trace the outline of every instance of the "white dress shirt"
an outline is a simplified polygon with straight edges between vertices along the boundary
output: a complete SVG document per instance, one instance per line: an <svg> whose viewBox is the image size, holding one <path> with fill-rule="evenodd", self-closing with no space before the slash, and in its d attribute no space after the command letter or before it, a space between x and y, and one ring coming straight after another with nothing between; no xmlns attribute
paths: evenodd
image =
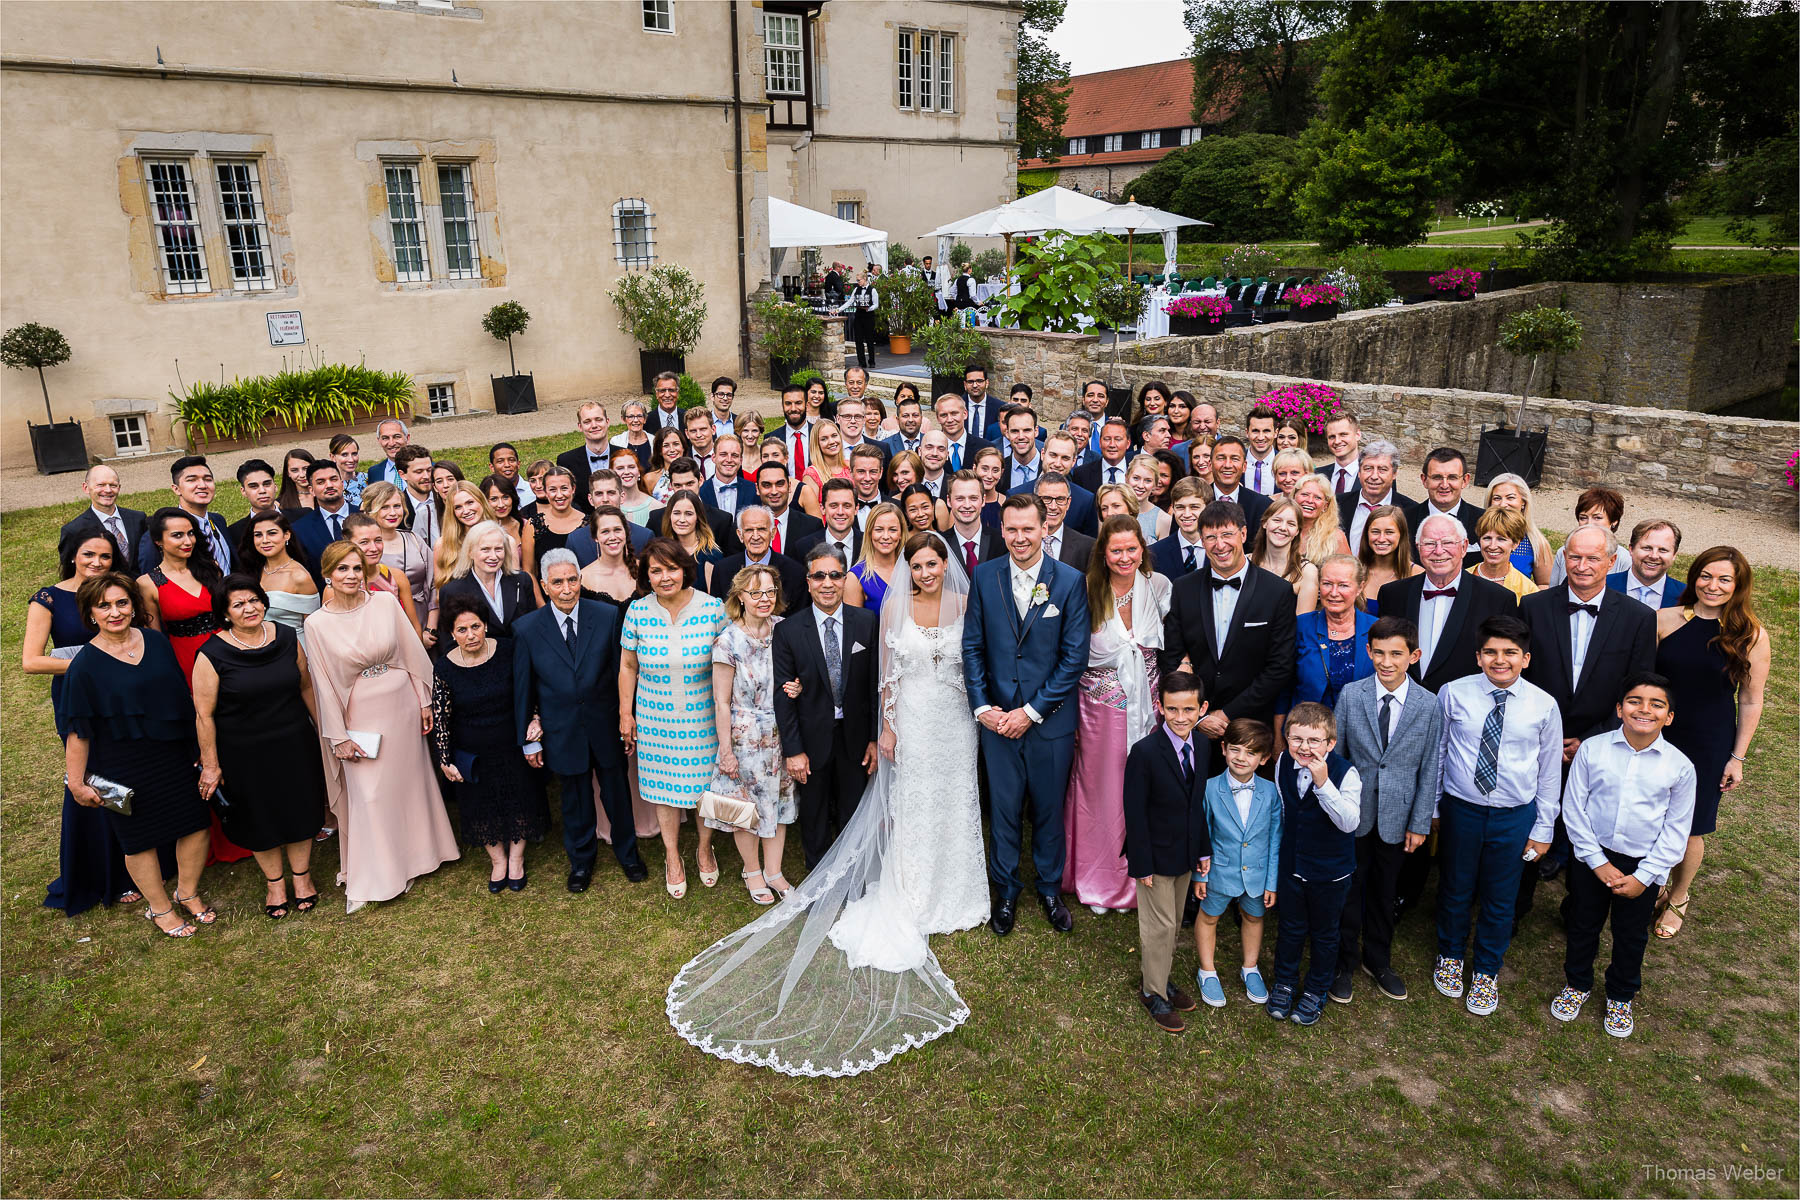
<svg viewBox="0 0 1800 1200"><path fill-rule="evenodd" d="M1660 736L1644 750L1634 750L1620 729L1584 740L1572 762L1564 789L1562 813L1575 855L1595 870L1606 862L1605 850L1641 859L1632 875L1647 887L1659 886L1685 855L1695 806L1696 772L1691 760Z"/></svg>
<svg viewBox="0 0 1800 1200"><path fill-rule="evenodd" d="M840 672L846 670L848 657L844 643L845 625L842 603L837 609L830 613L824 612L815 602L812 606L822 654L826 654L829 662L828 642L834 635L839 653ZM834 706L834 718L843 719L844 709ZM835 622L835 627L831 634L827 633L826 623L828 619Z"/></svg>
<svg viewBox="0 0 1800 1200"><path fill-rule="evenodd" d="M1349 534L1349 544L1354 554L1360 546L1364 529L1374 508L1396 504L1395 491L1392 487L1383 499L1370 502L1358 491Z"/></svg>
<svg viewBox="0 0 1800 1200"><path fill-rule="evenodd" d="M1030 461L1022 462L1014 457L1011 463L1009 485L1008 489L1034 484L1041 472L1042 465L1040 456L1035 453Z"/></svg>
<svg viewBox="0 0 1800 1200"><path fill-rule="evenodd" d="M728 516L735 517L738 506L738 490L734 481L720 481L715 476L712 480L714 487L714 508Z"/></svg>
<svg viewBox="0 0 1800 1200"><path fill-rule="evenodd" d="M848 565L855 562L853 551L855 544L855 533L853 528L841 534L837 533L827 526L824 532L823 544L834 548L842 555L848 571Z"/></svg>
<svg viewBox="0 0 1800 1200"><path fill-rule="evenodd" d="M1437 644L1455 600L1454 596L1425 598L1423 592L1442 590L1426 575L1423 582L1418 627L1418 638L1421 652L1420 665L1421 672L1429 670ZM1450 589L1459 589L1463 581L1460 572L1446 586Z"/></svg>
<svg viewBox="0 0 1800 1200"><path fill-rule="evenodd" d="M1276 770L1290 772L1290 778L1297 780L1297 795L1303 801L1310 792L1317 792L1320 805L1330 823L1342 832L1353 834L1361 820L1361 783L1359 774L1354 767L1347 768L1341 780L1335 784L1328 777L1323 783L1316 783L1309 769L1301 768L1291 756L1284 752L1278 761ZM1348 878L1350 873L1335 878ZM1306 879L1296 873L1296 878Z"/></svg>
<svg viewBox="0 0 1800 1200"><path fill-rule="evenodd" d="M435 506L435 495L428 492L423 500L414 496L409 489L403 489L413 510L412 531L430 546L435 547L441 532L438 523L438 516Z"/></svg>
<svg viewBox="0 0 1800 1200"><path fill-rule="evenodd" d="M1042 543L1044 556L1055 561L1060 561L1060 552L1063 530L1059 529L1053 532L1047 532Z"/></svg>
<svg viewBox="0 0 1800 1200"><path fill-rule="evenodd" d="M343 535L341 528L342 522L356 510L346 502L340 502L339 509L330 512L321 505L316 505L317 511L325 523L327 531L333 533L335 539L341 539ZM334 531L332 524L334 518L339 527Z"/></svg>
<svg viewBox="0 0 1800 1200"><path fill-rule="evenodd" d="M1328 478L1333 494L1359 491L1359 464L1354 460L1347 464L1331 463Z"/></svg>
<svg viewBox="0 0 1800 1200"><path fill-rule="evenodd" d="M1242 582L1247 576L1249 565L1247 558L1240 565L1236 573L1230 576L1214 576L1220 579L1237 579L1240 583L1239 588L1217 587L1212 589L1212 606L1215 629L1215 643L1222 655L1232 619L1242 594Z"/></svg>
<svg viewBox="0 0 1800 1200"><path fill-rule="evenodd" d="M558 625L558 632L566 642L572 633L578 638L579 634L578 618L579 602L566 613L552 605ZM500 609L496 605L495 612L499 613Z"/></svg>
<svg viewBox="0 0 1800 1200"><path fill-rule="evenodd" d="M1381 723L1380 705L1384 698L1391 698L1388 721L1387 734L1390 739L1399 725L1403 709L1409 689L1410 677L1402 673L1398 686L1390 691L1376 678L1375 706L1378 729Z"/></svg>
<svg viewBox="0 0 1800 1200"><path fill-rule="evenodd" d="M1628 573L1625 586L1627 595L1655 611L1661 608L1666 576L1655 583L1644 583L1633 569Z"/></svg>
<svg viewBox="0 0 1800 1200"><path fill-rule="evenodd" d="M1108 462L1102 458L1100 462L1100 483L1105 484L1124 484L1128 464L1123 459L1116 463Z"/></svg>
<svg viewBox="0 0 1800 1200"><path fill-rule="evenodd" d="M1041 549L1038 558L1027 567L1021 568L1017 562L1009 556L1007 560L1011 593L1021 621L1025 619L1030 609L1032 595L1036 588L1044 559L1044 555ZM1041 724L1042 717L1029 703L1022 709L1034 724ZM975 708L973 715L978 719L986 711L996 706L989 704Z"/></svg>
<svg viewBox="0 0 1800 1200"><path fill-rule="evenodd" d="M1177 558L1185 567L1190 550L1193 555L1193 568L1197 570L1206 562L1204 546L1199 541L1189 541L1184 533L1178 529L1175 535L1177 539Z"/></svg>
<svg viewBox="0 0 1800 1200"><path fill-rule="evenodd" d="M492 589L482 581L480 572L471 570L470 577L486 599L496 620L505 621L505 615L501 594L501 584L504 577L504 571L496 572Z"/></svg>
<svg viewBox="0 0 1800 1200"><path fill-rule="evenodd" d="M1263 495L1273 495L1276 490L1273 467L1273 460L1277 453L1272 447L1266 458L1259 458L1252 454L1247 454L1243 483ZM1260 480L1257 474L1260 466Z"/></svg>
<svg viewBox="0 0 1800 1200"><path fill-rule="evenodd" d="M969 446L970 436L966 428L963 437L950 442L950 452L946 468L947 472L973 467L973 455Z"/></svg>
<svg viewBox="0 0 1800 1200"><path fill-rule="evenodd" d="M772 523L775 534L771 544L772 549L778 549L782 552L791 554L794 548L789 540L787 529L789 516L794 510L794 506L790 503L780 514L772 514Z"/></svg>
<svg viewBox="0 0 1800 1200"><path fill-rule="evenodd" d="M1578 686L1581 680L1583 668L1598 616L1577 611L1568 614L1571 642L1571 682ZM1568 592L1569 603L1598 606L1604 597L1604 584L1601 591L1590 599L1584 600L1577 596L1572 589Z"/></svg>
<svg viewBox="0 0 1800 1200"><path fill-rule="evenodd" d="M1494 791L1483 797L1474 782L1484 722L1495 705L1492 693L1498 690L1482 673L1451 680L1439 693L1444 719L1443 785L1446 793L1471 804L1499 808L1517 807L1536 800L1538 808L1530 840L1550 842L1560 803L1562 751L1561 715L1554 698L1523 678L1510 684L1497 760L1497 781Z"/></svg>
<svg viewBox="0 0 1800 1200"><path fill-rule="evenodd" d="M90 510L106 533L115 542L119 553L128 557L135 554L136 547L130 544L125 528L122 515L117 508L110 514L103 513L96 507L91 505ZM123 571L128 563L117 563L114 569Z"/></svg>
<svg viewBox="0 0 1800 1200"><path fill-rule="evenodd" d="M901 451L918 453L924 431L922 426L920 432L910 436L902 432L896 434Z"/></svg>
<svg viewBox="0 0 1800 1200"><path fill-rule="evenodd" d="M1228 774L1226 783L1230 789L1233 801L1240 819L1240 828L1249 829L1250 810L1253 802L1256 784L1256 776L1240 783L1235 777Z"/></svg>
<svg viewBox="0 0 1800 1200"><path fill-rule="evenodd" d="M919 482L928 489L935 499L946 499L945 485L950 476L948 470L939 472L935 478L929 475L924 476Z"/></svg>
<svg viewBox="0 0 1800 1200"><path fill-rule="evenodd" d="M811 427L810 423L803 423L798 429L784 423L782 431L789 453L790 474L799 474L793 471L796 449L804 461L806 467L811 468L809 440Z"/></svg>

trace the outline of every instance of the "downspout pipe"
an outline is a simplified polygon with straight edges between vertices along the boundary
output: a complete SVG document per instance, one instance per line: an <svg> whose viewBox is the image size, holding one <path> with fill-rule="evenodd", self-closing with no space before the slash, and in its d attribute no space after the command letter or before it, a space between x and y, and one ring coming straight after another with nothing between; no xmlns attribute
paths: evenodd
<svg viewBox="0 0 1800 1200"><path fill-rule="evenodd" d="M739 43L738 0L730 0L730 22L732 90L732 118L734 126L734 202L737 236L737 303L739 318L738 340L740 360L739 375L746 375L751 371L749 320L747 301L747 244L745 203L743 191L744 142L741 91L741 48Z"/></svg>

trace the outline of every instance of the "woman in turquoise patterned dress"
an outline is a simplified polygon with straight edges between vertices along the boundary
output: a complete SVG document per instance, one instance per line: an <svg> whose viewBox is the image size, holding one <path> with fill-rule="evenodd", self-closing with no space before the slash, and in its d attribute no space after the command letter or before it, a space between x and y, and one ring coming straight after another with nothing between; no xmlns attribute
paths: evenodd
<svg viewBox="0 0 1800 1200"><path fill-rule="evenodd" d="M695 588L696 563L675 539L660 536L647 544L640 556L640 586L646 593L629 605L621 634L620 725L627 755L636 754L642 798L655 806L665 853L665 886L672 898L681 899L688 887L678 844L682 812L696 809L715 772L718 742L712 691L712 649L727 620L721 601ZM713 830L699 823L697 860L703 885L715 886L721 873L712 845Z"/></svg>

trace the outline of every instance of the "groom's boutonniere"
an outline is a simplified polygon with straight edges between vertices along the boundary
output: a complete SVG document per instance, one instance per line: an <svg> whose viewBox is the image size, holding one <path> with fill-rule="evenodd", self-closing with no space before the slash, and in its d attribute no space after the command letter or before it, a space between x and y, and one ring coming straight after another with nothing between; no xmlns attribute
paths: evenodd
<svg viewBox="0 0 1800 1200"><path fill-rule="evenodd" d="M1048 587L1040 581L1033 589L1030 600L1030 606L1035 607L1047 603L1049 596Z"/></svg>

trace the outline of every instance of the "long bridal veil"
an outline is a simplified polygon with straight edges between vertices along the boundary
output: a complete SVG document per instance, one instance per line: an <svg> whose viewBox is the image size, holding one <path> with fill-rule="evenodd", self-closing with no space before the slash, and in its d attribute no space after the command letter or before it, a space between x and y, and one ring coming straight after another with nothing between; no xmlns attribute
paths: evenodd
<svg viewBox="0 0 1800 1200"><path fill-rule="evenodd" d="M675 1031L697 1048L724 1059L767 1067L791 1075L840 1077L864 1072L950 1031L968 1019L969 1010L929 949L928 937L895 877L894 816L890 802L898 770L931 770L929 763L897 764L882 758L850 823L811 873L778 906L704 950L681 969L668 989L666 1011ZM902 555L883 600L880 655L883 696L891 703L900 685L893 647L911 615L911 569ZM959 619L966 604L966 586L940 543L946 567L939 625L947 628Z"/></svg>

